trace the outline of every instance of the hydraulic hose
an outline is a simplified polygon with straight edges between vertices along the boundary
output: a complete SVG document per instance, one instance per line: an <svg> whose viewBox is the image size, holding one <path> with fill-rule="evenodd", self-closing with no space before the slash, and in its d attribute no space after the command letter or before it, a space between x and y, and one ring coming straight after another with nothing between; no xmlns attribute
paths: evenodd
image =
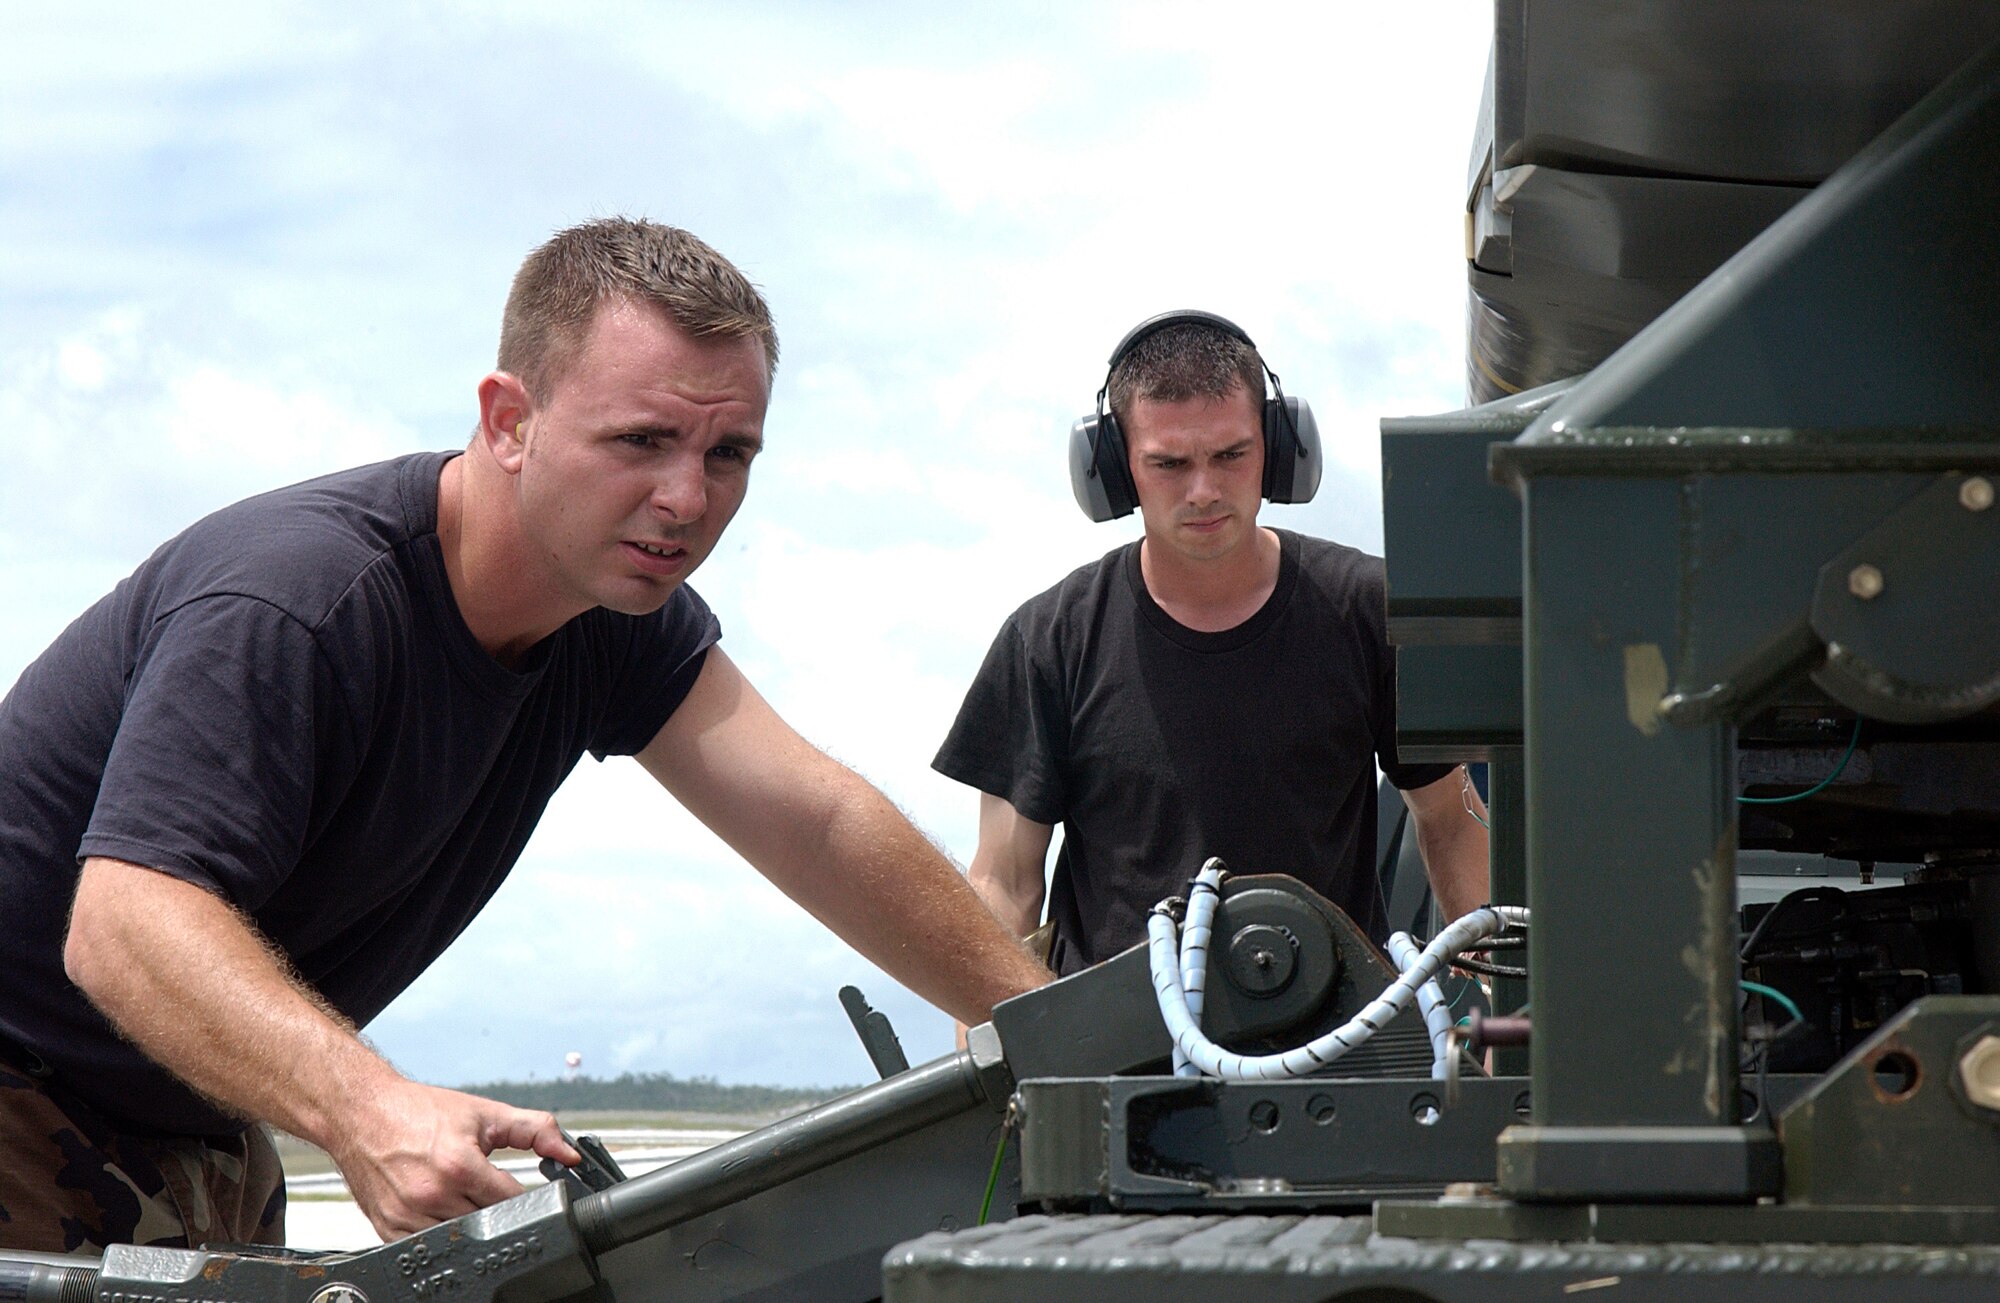
<svg viewBox="0 0 2000 1303"><path fill-rule="evenodd" d="M1450 1010L1434 977L1417 988L1416 997L1429 1033L1434 1054L1432 1077L1439 1080L1446 1079L1451 1053L1450 1034L1453 1023ZM1388 950L1400 973L1407 973L1417 962L1421 953L1408 933L1398 931L1388 937Z"/></svg>
<svg viewBox="0 0 2000 1303"><path fill-rule="evenodd" d="M1186 921L1180 938L1179 968L1185 1004L1190 1022L1198 1029L1203 1011L1208 952L1214 914L1219 901L1219 886L1225 871L1221 859L1210 857L1191 886ZM1202 1073L1188 1058L1177 1040L1173 1048L1173 1073L1180 1077L1199 1077Z"/></svg>
<svg viewBox="0 0 2000 1303"><path fill-rule="evenodd" d="M1165 907L1157 907L1148 922L1150 967L1161 1014L1178 1052L1201 1074L1232 1080L1273 1080L1311 1075L1365 1042L1409 1005L1419 987L1432 980L1456 953L1512 924L1527 925L1530 911L1518 906L1485 906L1446 926L1386 991L1345 1024L1296 1049L1279 1054L1244 1056L1220 1048L1204 1035L1189 1011L1175 921ZM1203 954L1219 897L1221 867L1212 861L1200 872L1187 904L1186 930L1200 929Z"/></svg>

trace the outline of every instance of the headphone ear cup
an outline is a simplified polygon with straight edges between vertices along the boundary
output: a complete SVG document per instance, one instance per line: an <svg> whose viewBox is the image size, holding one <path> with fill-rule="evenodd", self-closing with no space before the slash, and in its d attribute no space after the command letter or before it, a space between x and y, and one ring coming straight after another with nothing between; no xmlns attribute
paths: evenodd
<svg viewBox="0 0 2000 1303"><path fill-rule="evenodd" d="M1273 503L1303 503L1311 500L1319 487L1323 470L1322 448L1316 421L1308 403L1300 398L1287 396L1268 399L1264 406L1263 427L1266 458L1263 479L1263 496Z"/></svg>
<svg viewBox="0 0 2000 1303"><path fill-rule="evenodd" d="M1101 416L1097 450L1097 463L1100 479L1106 486L1108 503L1113 520L1130 514L1139 506L1135 482L1131 474L1128 451L1121 424L1115 414L1108 411Z"/></svg>
<svg viewBox="0 0 2000 1303"><path fill-rule="evenodd" d="M1262 434L1264 453L1262 496L1268 501L1282 503L1289 501L1295 458L1294 452L1296 444L1284 406L1285 400L1281 397L1266 398L1262 410Z"/></svg>
<svg viewBox="0 0 2000 1303"><path fill-rule="evenodd" d="M1083 417L1073 424L1069 447L1070 475L1074 497L1086 516L1094 522L1105 522L1130 514L1137 506L1136 488L1131 478L1122 433L1114 416L1108 413Z"/></svg>

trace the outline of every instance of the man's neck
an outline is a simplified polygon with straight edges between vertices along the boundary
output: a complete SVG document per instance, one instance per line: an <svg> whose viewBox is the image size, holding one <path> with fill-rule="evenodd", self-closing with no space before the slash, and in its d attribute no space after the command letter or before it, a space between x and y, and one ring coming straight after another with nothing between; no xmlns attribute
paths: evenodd
<svg viewBox="0 0 2000 1303"><path fill-rule="evenodd" d="M574 615L575 611L556 619L550 613L531 609L527 599L536 586L523 580L530 571L517 545L518 534L498 518L504 507L479 481L476 449L446 461L438 480L437 530L453 599L466 625L483 648L501 664L512 668L527 651Z"/></svg>
<svg viewBox="0 0 2000 1303"><path fill-rule="evenodd" d="M1274 531L1260 526L1244 544L1223 557L1204 561L1192 559L1144 539L1140 554L1141 575L1150 596L1174 621L1198 632L1222 632L1244 623L1260 610L1276 588L1282 548Z"/></svg>

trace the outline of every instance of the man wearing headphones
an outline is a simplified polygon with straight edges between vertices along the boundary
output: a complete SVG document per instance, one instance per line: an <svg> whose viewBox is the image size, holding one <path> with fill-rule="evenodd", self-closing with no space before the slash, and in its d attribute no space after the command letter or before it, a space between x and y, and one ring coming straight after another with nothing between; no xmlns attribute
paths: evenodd
<svg viewBox="0 0 2000 1303"><path fill-rule="evenodd" d="M1066 975L1143 941L1148 910L1181 890L1205 857L1219 854L1235 872L1289 872L1337 903L1380 942L1388 926L1374 866L1376 763L1405 795L1439 905L1455 917L1486 899L1487 840L1457 766L1399 764L1394 751L1394 661L1385 639L1385 581L1382 560L1342 545L1258 526L1259 501L1306 502L1317 488L1323 459L1309 406L1286 396L1241 328L1208 312L1173 312L1142 322L1114 350L1095 414L1076 423L1071 442L1071 477L1080 507L1096 521L1141 511L1145 536L1076 571L1020 608L1002 627L933 766L981 792L979 841L969 878L1004 923L1025 937L1042 920L1044 860L1056 823L1065 829L1049 899L1052 967Z"/></svg>

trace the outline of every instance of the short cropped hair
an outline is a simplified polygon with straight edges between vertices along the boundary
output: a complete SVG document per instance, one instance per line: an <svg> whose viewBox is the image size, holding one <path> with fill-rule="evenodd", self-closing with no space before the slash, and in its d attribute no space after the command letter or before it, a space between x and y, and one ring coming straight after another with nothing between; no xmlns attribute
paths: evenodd
<svg viewBox="0 0 2000 1303"><path fill-rule="evenodd" d="M1226 331L1197 321L1169 326L1140 340L1114 367L1107 382L1110 408L1122 423L1129 421L1132 404L1138 399L1172 403L1194 398L1225 398L1240 383L1260 404L1265 397L1264 366L1256 349Z"/></svg>
<svg viewBox="0 0 2000 1303"><path fill-rule="evenodd" d="M600 304L620 299L656 305L681 329L696 337L755 338L763 345L768 380L777 370L778 342L769 307L755 285L715 249L684 229L623 217L599 220L561 230L529 255L516 274L504 309L497 366L521 378L531 394L544 397L573 363Z"/></svg>

